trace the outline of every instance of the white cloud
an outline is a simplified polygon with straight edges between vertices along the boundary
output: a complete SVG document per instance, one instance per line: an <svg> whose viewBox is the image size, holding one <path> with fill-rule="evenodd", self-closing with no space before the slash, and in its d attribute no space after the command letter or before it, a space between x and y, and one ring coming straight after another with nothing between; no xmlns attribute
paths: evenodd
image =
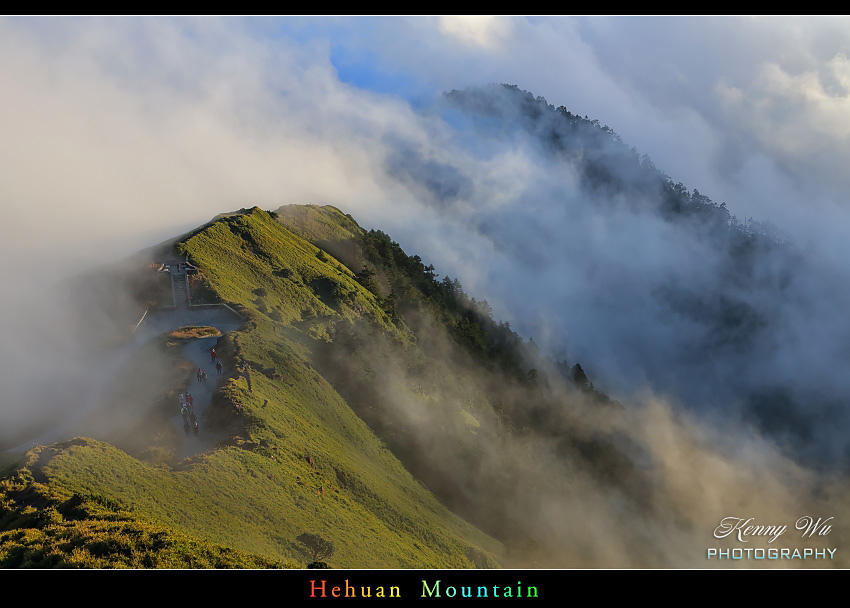
<svg viewBox="0 0 850 608"><path fill-rule="evenodd" d="M455 39L468 46L479 47L489 50L502 50L511 40L512 32L511 21L502 17L473 15L474 16L444 16L439 19L439 31L447 36Z"/></svg>
<svg viewBox="0 0 850 608"><path fill-rule="evenodd" d="M495 81L510 83L607 124L677 180L727 204L733 213L783 221L804 236L813 236L822 275L806 277L782 321L787 353L764 352L763 373L807 373L826 384L832 375L840 388L842 338L850 333L841 319L850 296L834 285L847 284L846 211L850 69L847 28L820 20L704 19L526 19L491 17L447 17L439 19L379 19L366 37L358 29L360 21L306 41L257 32L241 21L225 19L0 19L0 202L3 214L4 283L29 296L52 274L98 256L124 256L235 207L307 202L336 204L366 226L384 229L407 250L438 266L437 273L460 276L471 295L488 298L497 314L542 343L580 360L603 391L608 383L626 389L651 381L672 386L701 382L702 393L717 393L739 371L732 359L702 368L715 385L694 372L700 354L687 352L690 324L655 305L652 288L667 276L702 289L702 272L714 259L699 243L682 242L657 217L587 205L569 173L555 171L522 142L493 146L486 155L464 148L459 135L413 112L403 101L342 84L329 58L332 46L352 44L380 69L409 74L435 91ZM404 184L383 171L398 142L469 181L471 193L446 211L425 204L429 191ZM38 352L9 348L3 354L4 383L38 380L43 344ZM6 347L28 342L27 321L45 322L37 335L50 338L52 326L42 318L26 319L27 308L1 311L19 325L5 339Z"/></svg>

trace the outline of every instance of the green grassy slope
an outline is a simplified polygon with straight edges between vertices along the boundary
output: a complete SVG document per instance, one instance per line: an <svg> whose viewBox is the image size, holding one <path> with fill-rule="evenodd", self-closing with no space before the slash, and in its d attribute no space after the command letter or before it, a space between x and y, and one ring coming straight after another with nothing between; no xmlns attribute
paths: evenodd
<svg viewBox="0 0 850 608"><path fill-rule="evenodd" d="M29 452L24 466L0 483L0 568L36 567L91 568L297 568L298 562L267 558L206 541L165 524L154 515L126 506L134 502L133 497L146 487L145 481L152 473L148 468L108 445L90 440L78 439L48 447L42 447ZM101 494L71 491L61 480L68 454L87 474L108 472L120 481L118 485L108 484L110 493L123 487L125 494L120 502ZM60 474L58 479L50 479L54 469ZM75 481L69 485L78 487L86 484ZM130 475L140 475L139 484ZM166 502L174 505L173 497Z"/></svg>
<svg viewBox="0 0 850 608"><path fill-rule="evenodd" d="M82 534L83 527L110 522L119 512L129 531L115 533L127 544L130 538L164 535L178 547L160 562L119 551L113 555L103 547L78 558L76 566L158 566L168 563L202 567L225 565L253 567L308 563L296 537L308 531L334 542L336 553L326 561L336 567L473 567L468 554L487 555L491 566L503 549L499 543L448 511L430 492L417 482L313 366L310 346L330 340L338 323L365 322L401 348L411 347L413 335L399 320L393 320L377 297L357 282L351 270L278 223L271 214L255 209L219 219L177 246L200 269L204 288L243 312L249 320L241 330L221 337L218 350L229 373L215 398L208 426L230 437L225 447L170 468L136 459L108 443L78 439L30 453L30 464L19 470L15 482L4 482L0 531L0 564L5 557L10 565L37 565L38 559L24 560L22 551L37 546L38 556L74 552L60 532ZM72 497L92 497L111 508L109 517L63 514L59 507ZM305 219L305 229L327 230L328 224ZM49 565L73 565L67 555L53 558ZM20 497L35 494L54 497L27 502ZM29 531L19 538L12 534L14 528ZM331 236L348 238L343 227ZM51 523L36 527L46 517Z"/></svg>
<svg viewBox="0 0 850 608"><path fill-rule="evenodd" d="M332 207L307 206L280 207L276 219L292 230L333 221L341 222L338 239L313 239L329 254L338 252L393 322L411 335L403 341L361 318L328 326L328 341L317 340L309 345L315 367L412 472L456 512L508 545L512 563L535 563L536 554L517 559L531 539L554 546L553 534L535 515L543 495L565 503L580 495L582 483L592 478L613 496L624 495L638 506L646 498L645 481L628 456L630 446L610 425L622 419L623 407L595 389L579 364L552 360L492 316L488 302L467 296L458 280L438 279L434 268L415 255L408 255L383 232L350 229L350 219Z"/></svg>
<svg viewBox="0 0 850 608"><path fill-rule="evenodd" d="M343 214L338 208L328 205L323 206L309 205L286 205L276 210L277 219L292 232L299 235L309 242L336 241L359 237L365 232L350 215Z"/></svg>

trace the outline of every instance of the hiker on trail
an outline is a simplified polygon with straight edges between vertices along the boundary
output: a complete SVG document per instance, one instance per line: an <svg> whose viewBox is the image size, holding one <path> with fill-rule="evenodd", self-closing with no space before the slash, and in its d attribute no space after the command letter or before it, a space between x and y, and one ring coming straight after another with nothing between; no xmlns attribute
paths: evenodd
<svg viewBox="0 0 850 608"><path fill-rule="evenodd" d="M194 401L194 397L189 393L187 391L186 398L186 403L191 414L192 411L193 412Z"/></svg>
<svg viewBox="0 0 850 608"><path fill-rule="evenodd" d="M199 367L197 371L197 379L199 383L202 381L203 370Z"/></svg>
<svg viewBox="0 0 850 608"><path fill-rule="evenodd" d="M190 424L188 420L189 419L184 419L184 431L187 437L189 436L190 430Z"/></svg>
<svg viewBox="0 0 850 608"><path fill-rule="evenodd" d="M212 362L215 362L216 358L216 351L214 347L213 347L210 352Z"/></svg>
<svg viewBox="0 0 850 608"><path fill-rule="evenodd" d="M223 367L221 362L220 360L216 362L216 368L218 375L222 375L222 371Z"/></svg>
<svg viewBox="0 0 850 608"><path fill-rule="evenodd" d="M203 383L206 383L207 379L207 373L204 371L202 374L202 379Z"/></svg>
<svg viewBox="0 0 850 608"><path fill-rule="evenodd" d="M197 418L193 412L190 414L190 418L191 424L195 437L198 437L199 431L199 427L198 423Z"/></svg>
<svg viewBox="0 0 850 608"><path fill-rule="evenodd" d="M184 405L181 409L181 414L185 423L188 423L189 417L189 409Z"/></svg>
<svg viewBox="0 0 850 608"><path fill-rule="evenodd" d="M181 408L186 405L186 399L185 394L181 392L179 395L179 403L181 407Z"/></svg>

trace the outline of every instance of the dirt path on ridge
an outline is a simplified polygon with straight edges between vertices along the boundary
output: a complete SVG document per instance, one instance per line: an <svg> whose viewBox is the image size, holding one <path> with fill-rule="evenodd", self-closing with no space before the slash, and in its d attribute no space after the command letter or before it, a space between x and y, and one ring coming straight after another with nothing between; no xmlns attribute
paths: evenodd
<svg viewBox="0 0 850 608"><path fill-rule="evenodd" d="M208 374L205 382L198 382L194 373L191 384L186 388L194 399L194 411L197 417L199 425L199 434L196 438L190 430L189 435L185 435L183 421L180 411L179 403L174 402L175 414L173 422L182 440L179 452L174 456L181 460L209 450L215 447L225 436L221 434L210 433L206 428L207 411L211 403L213 393L217 388L219 379L224 377L227 370L223 369L222 376L218 376L215 364L211 359L209 350L217 343L217 337L191 339L183 348L183 357L193 363L195 373L199 367Z"/></svg>
<svg viewBox="0 0 850 608"><path fill-rule="evenodd" d="M71 439L80 433L80 424L103 402L102 395L109 390L117 371L135 356L141 347L165 332L175 330L188 325L213 327L224 333L238 329L243 321L230 311L218 309L185 309L151 310L128 341L111 354L104 368L99 369L82 404L73 412L57 424L46 429L42 434L8 450L10 452L24 452L39 444L44 445ZM195 410L199 423L199 437L185 436L179 403L175 400L173 425L178 429L181 442L176 458L184 459L215 447L224 436L209 433L205 428L205 415L210 404L219 376L210 358L209 349L216 345L217 337L191 339L184 345L182 353L185 358L193 362L195 371L199 366L206 371L208 376L206 384L194 382L186 387L195 399Z"/></svg>

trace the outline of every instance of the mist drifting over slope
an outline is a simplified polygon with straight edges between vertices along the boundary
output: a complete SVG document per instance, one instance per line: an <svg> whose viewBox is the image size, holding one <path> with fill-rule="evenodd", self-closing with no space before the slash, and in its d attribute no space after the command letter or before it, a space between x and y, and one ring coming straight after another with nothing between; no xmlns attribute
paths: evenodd
<svg viewBox="0 0 850 608"><path fill-rule="evenodd" d="M704 487L742 497L755 479L776 479L775 501L795 506L790 488L823 481L800 482L794 458L801 454L846 468L848 324L847 207L849 29L840 19L551 19L447 18L398 19L11 19L0 20L0 109L4 264L0 276L12 288L0 311L12 323L3 340L0 416L7 429L49 414L71 382L100 362L76 346L84 334L98 343L101 337L76 325L67 302L52 300L54 281L174 236L224 211L255 205L271 210L285 203L330 203L353 215L364 227L382 229L441 273L459 277L470 294L488 299L495 315L557 357L581 362L598 387L627 404L649 391L648 402L691 407L699 420L660 434L717 438L716 427L754 439L753 450L675 461L688 446L672 449L647 429L644 439L685 470L704 469L723 459L722 471L747 470L726 486L720 476L688 491L681 511L698 504ZM602 121L677 182L723 203L736 218L771 221L792 238L793 248L756 251L746 276L736 276L735 259L715 241L665 218L652 198L588 187L575 158L554 157L507 99L498 102L506 118L476 118L442 102L442 92L490 82L513 83L577 114ZM723 513L691 512L695 527L709 531ZM711 328L738 323L749 330L744 341ZM764 430L768 441L794 448L781 458L756 429ZM731 307L734 319L711 320L715 312ZM682 471L670 466L671 477L684 483Z"/></svg>
<svg viewBox="0 0 850 608"><path fill-rule="evenodd" d="M579 118L509 86L452 93L450 106L464 110L460 139L485 138L488 156L469 154L466 165L407 155L395 174L447 223L467 229L467 260L480 289L510 311L524 311L515 325L553 353L579 359L599 374L605 388L622 395L646 386L720 418L738 418L770 431L812 455L841 462L846 460L844 396L850 387L843 372L850 329L841 312L850 304L847 275L812 247L805 249L765 224L738 220L726 207L678 184L653 167L651 159L629 150L609 128Z"/></svg>

